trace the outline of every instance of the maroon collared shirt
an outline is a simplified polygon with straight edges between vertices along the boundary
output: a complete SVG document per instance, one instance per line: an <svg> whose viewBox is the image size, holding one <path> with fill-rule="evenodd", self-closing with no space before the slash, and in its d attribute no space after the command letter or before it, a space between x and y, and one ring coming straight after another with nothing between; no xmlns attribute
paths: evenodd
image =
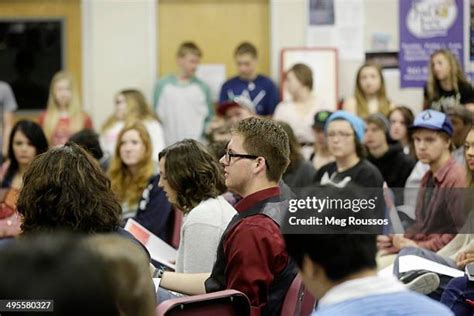
<svg viewBox="0 0 474 316"><path fill-rule="evenodd" d="M251 304L251 316L261 315L261 310L265 307L270 289L269 288L274 279L286 266L288 262L288 256L283 238L278 225L266 215L260 214L244 218L228 231L226 240L224 242L224 251L227 261L226 271L227 281L227 288L241 291L247 295ZM280 195L280 187L272 187L252 194L239 201L235 206L239 213L248 210L260 202Z"/></svg>

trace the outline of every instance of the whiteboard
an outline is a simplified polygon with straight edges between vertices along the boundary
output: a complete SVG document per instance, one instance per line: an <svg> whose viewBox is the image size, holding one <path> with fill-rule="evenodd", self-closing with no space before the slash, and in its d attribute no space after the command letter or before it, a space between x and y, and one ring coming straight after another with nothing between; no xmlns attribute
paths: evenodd
<svg viewBox="0 0 474 316"><path fill-rule="evenodd" d="M282 100L286 101L291 100L291 95L285 90L284 73L296 63L301 63L305 64L311 68L313 73L313 93L326 104L328 109L337 110L338 94L338 52L336 48L285 48L281 50L280 63L280 83Z"/></svg>

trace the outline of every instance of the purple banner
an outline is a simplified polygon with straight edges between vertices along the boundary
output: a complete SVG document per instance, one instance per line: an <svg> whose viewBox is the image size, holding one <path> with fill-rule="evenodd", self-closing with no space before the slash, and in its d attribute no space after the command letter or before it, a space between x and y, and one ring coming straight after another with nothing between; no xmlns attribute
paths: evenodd
<svg viewBox="0 0 474 316"><path fill-rule="evenodd" d="M399 24L400 38L399 57L401 80L400 86L403 88L412 87L423 87L427 79L430 56L436 49L446 48L451 50L457 57L463 68L464 50L463 45L464 41L463 30L463 0L399 0Z"/></svg>

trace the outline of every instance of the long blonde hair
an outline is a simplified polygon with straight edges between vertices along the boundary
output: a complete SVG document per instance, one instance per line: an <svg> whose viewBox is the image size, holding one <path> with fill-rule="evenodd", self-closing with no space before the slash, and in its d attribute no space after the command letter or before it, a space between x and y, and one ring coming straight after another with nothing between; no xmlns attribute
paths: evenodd
<svg viewBox="0 0 474 316"><path fill-rule="evenodd" d="M152 147L150 137L144 125L140 122L137 121L125 126L120 132L114 155L108 173L111 183L112 189L121 203L127 202L130 206L136 204L139 200L143 191L148 184L150 178L153 174ZM145 146L145 152L137 167L138 173L139 174L133 175L123 161L120 155L121 141L124 134L131 130L136 130Z"/></svg>
<svg viewBox="0 0 474 316"><path fill-rule="evenodd" d="M52 136L60 118L60 115L57 102L54 93L55 87L58 82L62 80L67 80L69 83L71 91L71 99L67 107L67 112L71 121L70 130L72 134L83 129L86 117L86 115L82 109L79 93L73 78L68 72L60 71L53 76L50 86L45 118L42 126L48 141L51 141Z"/></svg>
<svg viewBox="0 0 474 316"><path fill-rule="evenodd" d="M118 92L115 96L115 100L121 95L123 95L125 99L127 104L124 116L125 116L125 123L129 124L137 120L141 121L148 120L158 120L158 118L152 111L150 106L148 105L142 92L134 89L125 89ZM106 121L102 127L102 132L107 130L115 124L118 120L114 113Z"/></svg>
<svg viewBox="0 0 474 316"><path fill-rule="evenodd" d="M428 104L439 99L440 98L439 83L434 73L433 68L433 58L437 55L443 55L447 60L450 67L449 77L449 81L451 82L455 94L459 93L459 84L467 81L465 76L457 59L452 52L446 49L441 49L435 51L431 56L430 60L430 64L427 82L427 98Z"/></svg>
<svg viewBox="0 0 474 316"><path fill-rule="evenodd" d="M362 70L369 67L375 68L380 78L381 84L380 88L377 93L377 98L379 106L378 111L387 116L390 110L390 102L386 95L386 91L384 79L380 66L376 64L372 63L366 63L360 67L357 73L356 80L355 91L354 93L357 104L357 115L363 118L367 117L370 114L368 106L367 99L364 93L360 84L360 78Z"/></svg>

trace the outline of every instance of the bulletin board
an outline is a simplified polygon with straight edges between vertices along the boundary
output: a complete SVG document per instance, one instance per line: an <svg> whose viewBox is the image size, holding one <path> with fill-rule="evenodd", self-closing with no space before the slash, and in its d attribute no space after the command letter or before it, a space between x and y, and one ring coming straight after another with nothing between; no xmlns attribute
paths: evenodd
<svg viewBox="0 0 474 316"><path fill-rule="evenodd" d="M280 61L280 83L282 100L291 100L291 97L285 88L284 73L296 63L304 63L312 69L313 75L313 93L326 103L328 109L337 110L338 94L338 52L336 48L285 48L281 50Z"/></svg>

